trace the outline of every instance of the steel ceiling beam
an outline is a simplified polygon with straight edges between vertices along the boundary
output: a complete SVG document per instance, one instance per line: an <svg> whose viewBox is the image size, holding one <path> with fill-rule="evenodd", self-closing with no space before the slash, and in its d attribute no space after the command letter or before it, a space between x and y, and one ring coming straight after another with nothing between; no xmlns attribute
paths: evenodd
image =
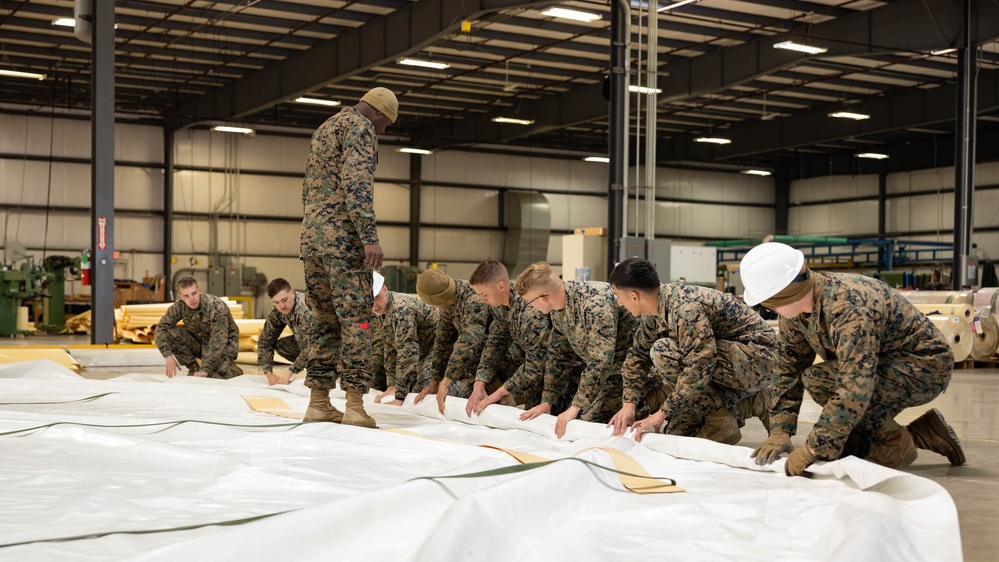
<svg viewBox="0 0 999 562"><path fill-rule="evenodd" d="M797 29L734 46L719 49L701 56L672 62L660 68L670 75L659 83L663 91L657 98L661 105L718 92L791 67L813 57L799 53L772 48L779 41L794 40L828 48L830 56L869 56L903 51L924 53L957 45L963 36L961 11L963 0L899 0L888 5ZM573 125L606 118L606 106L596 85L581 84L564 93L537 100L523 100L520 113L535 116L535 123L528 127L497 126L490 121L495 112L467 119L453 119L441 123L427 136L441 140L437 147L474 143L500 143ZM977 4L976 22L973 43L979 45L995 39L999 34L999 3L981 2Z"/></svg>
<svg viewBox="0 0 999 562"><path fill-rule="evenodd" d="M540 8L555 4L559 0L465 0L459 3L447 0L423 0L405 5L392 13L374 18L359 28L347 31L330 40L319 42L308 50L293 54L284 60L272 63L260 70L252 72L240 79L180 105L178 118L187 125L202 120L233 119L252 114L334 82L340 81L380 65L389 63L400 57L416 52L457 31L462 19L475 20L500 10L518 8Z"/></svg>

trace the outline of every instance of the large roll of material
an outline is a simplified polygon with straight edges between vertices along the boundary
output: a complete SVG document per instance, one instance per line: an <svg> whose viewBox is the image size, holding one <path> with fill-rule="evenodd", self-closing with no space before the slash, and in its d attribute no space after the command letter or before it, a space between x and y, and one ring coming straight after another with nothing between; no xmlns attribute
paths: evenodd
<svg viewBox="0 0 999 562"><path fill-rule="evenodd" d="M973 321L976 316L976 312L975 308L967 304L943 304L939 303L931 304L924 304L914 303L915 307L926 315L933 315L956 316L969 323Z"/></svg>
<svg viewBox="0 0 999 562"><path fill-rule="evenodd" d="M999 341L999 322L996 321L995 316L976 316L972 324L973 336L973 344L971 357L975 359L989 359L995 355Z"/></svg>
<svg viewBox="0 0 999 562"><path fill-rule="evenodd" d="M28 331L29 325L29 311L28 307L24 306L18 306L16 312L16 330L22 332Z"/></svg>
<svg viewBox="0 0 999 562"><path fill-rule="evenodd" d="M997 300L999 300L999 288L984 288L976 292L974 298L974 306L978 311L984 308L988 308L991 313L997 311Z"/></svg>
<svg viewBox="0 0 999 562"><path fill-rule="evenodd" d="M941 332L945 337L954 354L955 363L967 360L972 350L974 337L972 333L970 324L965 322L956 316L931 315L927 317Z"/></svg>
<svg viewBox="0 0 999 562"><path fill-rule="evenodd" d="M974 305L974 292L944 291L900 291L900 293L913 303L930 303L965 304Z"/></svg>

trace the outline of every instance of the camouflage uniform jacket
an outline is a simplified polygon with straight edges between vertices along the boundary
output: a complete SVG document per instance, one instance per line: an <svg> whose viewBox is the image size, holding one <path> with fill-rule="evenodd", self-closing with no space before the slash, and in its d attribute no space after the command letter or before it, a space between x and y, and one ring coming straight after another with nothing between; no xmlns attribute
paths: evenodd
<svg viewBox="0 0 999 562"><path fill-rule="evenodd" d="M262 368L264 372L273 371L274 347L286 325L292 330L295 340L301 352L290 368L291 373L297 373L306 367L310 355L309 348L309 333L315 321L314 317L306 302L306 294L301 291L295 291L295 302L291 311L287 314L281 313L277 307L273 307L266 320L258 340L258 363Z"/></svg>
<svg viewBox="0 0 999 562"><path fill-rule="evenodd" d="M312 136L310 154L303 186L303 217L300 250L302 257L333 257L347 269L359 271L364 269L365 252L363 245L378 244L373 203L374 187L374 174L377 161L377 137L373 124L351 107L346 107L322 124Z"/></svg>
<svg viewBox="0 0 999 562"><path fill-rule="evenodd" d="M185 329L202 344L202 370L211 373L223 371L222 358L226 348L238 349L239 330L226 303L214 295L202 293L198 307L194 310L180 300L171 305L156 327L156 346L165 358L174 355L166 336L170 330L178 329L177 324L183 319Z"/></svg>
<svg viewBox="0 0 999 562"><path fill-rule="evenodd" d="M717 365L718 350L716 342L720 340L756 345L768 350L775 347L775 332L759 314L733 296L713 289L675 283L661 284L658 295L658 312L655 318L645 319L637 333L623 370L625 402L639 403L648 390L646 378L651 366L650 351L656 340L666 338L674 340L681 351L682 372L678 373L675 390L664 402L662 409L670 419L686 407L691 400L708 388ZM772 357L758 357L759 361L774 362Z"/></svg>
<svg viewBox="0 0 999 562"><path fill-rule="evenodd" d="M550 335L543 402L554 404L558 397L553 394L552 390L565 365L580 357L585 364L572 405L585 412L590 407L597 394L611 376L620 376L620 369L631 346L638 321L631 313L619 306L615 293L607 282L564 280L566 295L566 305L563 310L550 312L553 329Z"/></svg>
<svg viewBox="0 0 999 562"><path fill-rule="evenodd" d="M385 312L382 318L382 329L384 337L386 378L389 387L400 383L415 384L419 378L419 371L422 367L421 359L427 356L433 349L439 322L439 310L434 306L425 303L416 296L389 291Z"/></svg>
<svg viewBox="0 0 999 562"><path fill-rule="evenodd" d="M881 281L855 274L812 272L815 280L813 313L788 320L782 317L779 322L778 347L778 372L773 385L775 402L771 415L771 426L794 434L803 397L802 373L812 365L817 354L825 360L838 362L837 395L826 403L806 442L822 459L838 458L852 430L863 416L874 393L879 362L896 361L917 362L928 357L951 354L946 340L927 318L902 296Z"/></svg>
<svg viewBox="0 0 999 562"><path fill-rule="evenodd" d="M523 356L523 369L518 371L516 375L507 380L503 387L512 394L524 394L527 390L543 385L549 335L551 328L550 318L545 314L537 310L520 297L511 286L509 306L501 306L490 307L492 318L486 342L477 371L476 380L490 383L497 374L511 348L515 344Z"/></svg>
<svg viewBox="0 0 999 562"><path fill-rule="evenodd" d="M433 355L433 365L432 369L434 380L439 381L444 377L454 380L462 380L474 376L486 338L489 324L491 319L489 307L480 301L480 297L468 283L462 280L456 280L455 303L441 311Z"/></svg>

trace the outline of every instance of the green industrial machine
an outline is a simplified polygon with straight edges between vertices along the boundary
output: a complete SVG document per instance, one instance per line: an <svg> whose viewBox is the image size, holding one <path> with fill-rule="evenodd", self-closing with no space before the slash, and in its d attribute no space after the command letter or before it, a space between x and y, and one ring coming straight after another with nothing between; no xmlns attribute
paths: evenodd
<svg viewBox="0 0 999 562"><path fill-rule="evenodd" d="M63 256L48 256L43 263L43 268L45 272L45 278L42 285L44 291L43 296L42 323L36 323L37 329L53 332L61 332L66 329L65 316L65 283L67 279L67 271L71 277L77 275L80 270L80 257L74 258Z"/></svg>
<svg viewBox="0 0 999 562"><path fill-rule="evenodd" d="M415 267L402 265L390 265L381 267L380 272L385 278L385 284L390 291L405 293L416 293L416 280L419 274L419 269Z"/></svg>
<svg viewBox="0 0 999 562"><path fill-rule="evenodd" d="M17 326L17 312L24 299L40 297L44 294L43 285L46 275L43 268L34 264L34 257L29 255L22 258L23 262L17 267L13 264L5 264L0 267L0 336L13 336L29 333L25 330L19 330Z"/></svg>

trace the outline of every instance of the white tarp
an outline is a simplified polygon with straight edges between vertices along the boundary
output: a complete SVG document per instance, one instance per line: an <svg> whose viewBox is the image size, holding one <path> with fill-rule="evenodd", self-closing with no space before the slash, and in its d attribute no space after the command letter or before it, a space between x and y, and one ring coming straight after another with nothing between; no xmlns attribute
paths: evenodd
<svg viewBox="0 0 999 562"><path fill-rule="evenodd" d="M481 418L466 419L463 399L448 399L447 420L441 417L432 398L417 406L367 405L381 428L399 428L418 435L327 424L303 424L250 410L242 396L281 398L300 413L306 408L308 391L299 380L287 388L268 388L260 375L224 381L133 374L110 380L87 380L45 361L0 367L0 433L58 422L73 422L0 438L0 557L4 560L282 560L491 561L528 560L811 560L874 561L961 560L957 512L949 495L933 481L852 459L816 466L814 479L784 477L783 461L760 470L748 457L750 450L693 439L647 434L640 445L629 438L613 438L603 426L574 421L561 442L551 437L553 416L520 423L519 410L491 405ZM413 478L477 472L518 464L507 453L478 445L489 445L555 459L574 455L610 468L609 455L592 447L614 447L636 459L651 475L674 478L684 493L640 495L626 491L615 474L577 462L563 461L516 474L475 478L430 480ZM263 426L254 428L200 423L122 427L182 420ZM237 525L201 526L279 512L287 513ZM343 393L334 392L334 404L343 407ZM194 526L190 530L129 534ZM91 401L67 402L109 393Z"/></svg>

